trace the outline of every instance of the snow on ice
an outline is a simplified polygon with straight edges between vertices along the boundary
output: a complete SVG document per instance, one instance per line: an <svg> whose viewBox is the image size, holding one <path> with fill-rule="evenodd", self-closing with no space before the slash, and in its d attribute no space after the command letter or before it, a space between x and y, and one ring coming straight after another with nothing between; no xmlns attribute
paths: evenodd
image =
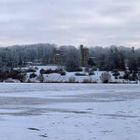
<svg viewBox="0 0 140 140"><path fill-rule="evenodd" d="M130 84L124 85L119 84L115 85L111 84L50 84L46 83L42 84L38 83L31 84L27 83L26 84L18 83L14 84L10 83L1 83L0 86L0 140L41 140L45 139L52 140L115 140L139 140L140 116L140 85L138 84L134 85Z"/></svg>

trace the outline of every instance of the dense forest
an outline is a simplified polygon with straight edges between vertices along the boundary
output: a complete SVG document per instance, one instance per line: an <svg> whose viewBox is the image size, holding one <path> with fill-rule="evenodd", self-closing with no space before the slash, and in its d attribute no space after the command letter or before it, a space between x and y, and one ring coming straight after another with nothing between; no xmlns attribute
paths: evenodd
<svg viewBox="0 0 140 140"><path fill-rule="evenodd" d="M73 65L75 67L79 67L81 66L80 61L80 51L79 47L75 46L58 46L54 44L34 44L32 45L18 45L0 48L0 66L1 70L3 70L9 68L20 67L24 66L28 63L30 62L44 64L50 64L52 63L52 59L54 55L54 51L57 49L61 50L63 53L62 65L68 67L69 65ZM87 47L89 50L89 55L88 66L92 67L96 69L97 68L100 70L112 71L113 70L121 70L126 71L124 70L128 69L132 71L138 71L140 67L140 49L135 49L134 47L130 48L129 48L122 46L118 46L112 45L114 46L106 47L102 47L98 46L94 47Z"/></svg>

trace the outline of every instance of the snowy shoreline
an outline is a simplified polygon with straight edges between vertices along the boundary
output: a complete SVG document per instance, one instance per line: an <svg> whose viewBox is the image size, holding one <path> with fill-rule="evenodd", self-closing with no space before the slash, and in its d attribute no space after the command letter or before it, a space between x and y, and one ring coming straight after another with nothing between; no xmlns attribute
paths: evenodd
<svg viewBox="0 0 140 140"><path fill-rule="evenodd" d="M46 84L44 83L49 84L49 83L52 84L50 83L54 84L52 83L57 84L100 84L98 85L103 84L139 84L139 82L137 81L132 81L118 82L114 82L104 83L90 82L61 82L57 81L59 82L54 81L56 82L52 81L53 82L50 81L46 82L48 81L44 82L35 81L25 82L16 81L12 80L14 81L8 81L0 82L0 84L3 83L16 83L14 84L21 83L30 83L28 84L33 83L37 83L44 84L42 83Z"/></svg>

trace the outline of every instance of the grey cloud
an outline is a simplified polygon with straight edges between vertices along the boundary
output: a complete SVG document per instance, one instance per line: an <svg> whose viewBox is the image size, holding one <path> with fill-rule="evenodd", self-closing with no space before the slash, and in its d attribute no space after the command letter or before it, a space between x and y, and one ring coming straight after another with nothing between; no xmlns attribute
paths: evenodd
<svg viewBox="0 0 140 140"><path fill-rule="evenodd" d="M0 0L0 36L0 40L1 45L6 45L22 43L48 42L60 44L68 44L77 45L81 43L92 46L97 45L109 45L117 43L117 44L126 45L130 46L134 44L138 47L140 44L139 40L140 18L140 12L139 8L140 2L137 0L103 0L43 0Z"/></svg>

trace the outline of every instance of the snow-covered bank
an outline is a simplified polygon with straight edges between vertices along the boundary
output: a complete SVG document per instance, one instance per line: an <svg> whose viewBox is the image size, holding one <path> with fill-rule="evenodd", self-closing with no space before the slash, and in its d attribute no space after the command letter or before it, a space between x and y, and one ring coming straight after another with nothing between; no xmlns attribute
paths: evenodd
<svg viewBox="0 0 140 140"><path fill-rule="evenodd" d="M125 79L124 78L125 72L123 71L119 71L115 72L115 73L110 71L110 72L96 70L92 70L92 68L89 68L87 72L85 67L82 68L82 71L78 72L70 72L66 71L64 67L53 66L47 65L49 66L36 66L21 68L25 71L29 71L26 74L25 82L34 83L44 82L45 83L106 83L104 82L111 83L117 83L132 84L136 84L137 82L137 80L132 80L132 74L129 75L131 80Z"/></svg>
<svg viewBox="0 0 140 140"><path fill-rule="evenodd" d="M139 108L140 104L140 84L135 85L129 84L131 85L111 84L108 85L104 84L59 84L33 83L27 84L20 83L16 84L8 83L1 83L0 86L0 138L3 140L41 140L45 139L54 140L115 140L122 140L131 139L139 140L140 114Z"/></svg>

